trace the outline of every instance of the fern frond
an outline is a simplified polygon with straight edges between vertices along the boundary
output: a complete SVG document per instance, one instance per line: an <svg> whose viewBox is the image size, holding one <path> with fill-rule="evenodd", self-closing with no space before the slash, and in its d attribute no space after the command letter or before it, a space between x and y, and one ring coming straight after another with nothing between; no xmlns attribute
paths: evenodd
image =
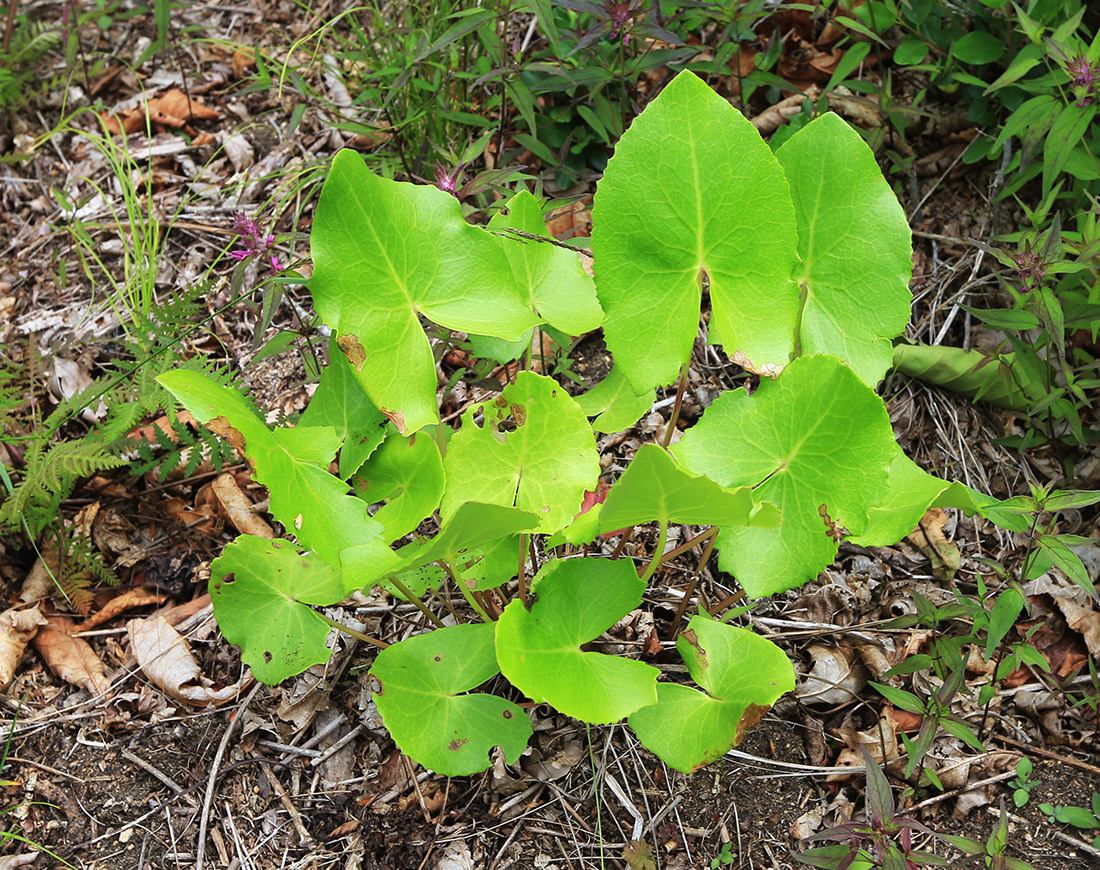
<svg viewBox="0 0 1100 870"><path fill-rule="evenodd" d="M79 441L64 441L47 448L42 440L32 442L24 457L26 464L21 479L7 499L0 506L0 523L16 527L25 519L33 535L37 536L53 518L61 501L69 495L76 480L101 470L119 467L126 464L124 460L112 455L100 444L86 439Z"/></svg>

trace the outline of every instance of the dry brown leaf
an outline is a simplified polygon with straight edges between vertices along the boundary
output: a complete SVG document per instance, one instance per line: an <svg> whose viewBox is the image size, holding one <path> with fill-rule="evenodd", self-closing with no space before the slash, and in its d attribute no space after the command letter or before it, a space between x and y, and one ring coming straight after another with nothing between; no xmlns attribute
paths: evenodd
<svg viewBox="0 0 1100 870"><path fill-rule="evenodd" d="M186 121L193 120L215 120L220 118L220 112L216 109L207 106L197 99L191 99L181 90L176 87L147 102L151 113L158 112Z"/></svg>
<svg viewBox="0 0 1100 870"><path fill-rule="evenodd" d="M46 621L37 606L22 610L10 609L0 614L0 689L6 687L13 678L27 645Z"/></svg>
<svg viewBox="0 0 1100 870"><path fill-rule="evenodd" d="M1095 658L1100 659L1100 613L1091 607L1085 607L1066 597L1054 597L1055 603L1062 612L1070 628L1080 633L1090 654Z"/></svg>
<svg viewBox="0 0 1100 870"><path fill-rule="evenodd" d="M875 762L884 767L897 760L900 756L897 737L898 726L891 707L884 707L878 723L863 731L858 731L852 726L838 728L837 732L847 745L839 754L835 763L835 767L863 767L865 763L860 748L865 747ZM834 773L826 777L826 782L842 781L853 775L848 773Z"/></svg>
<svg viewBox="0 0 1100 870"><path fill-rule="evenodd" d="M161 611L158 615L164 618L170 625L174 626L207 607L211 605L211 597L208 593L192 600Z"/></svg>
<svg viewBox="0 0 1100 870"><path fill-rule="evenodd" d="M5 856L0 856L0 870L16 870L16 868L25 867L35 863L40 853L23 853Z"/></svg>
<svg viewBox="0 0 1100 870"><path fill-rule="evenodd" d="M213 489L226 516L239 532L269 539L274 538L274 532L268 523L256 514L254 504L242 490L232 474L225 472L217 477L213 483Z"/></svg>
<svg viewBox="0 0 1100 870"><path fill-rule="evenodd" d="M249 70L256 68L256 61L254 49L248 48L243 48L233 52L231 60L231 66L234 79L240 79L244 77Z"/></svg>
<svg viewBox="0 0 1100 870"><path fill-rule="evenodd" d="M132 588L112 599L100 610L81 623L80 630L86 631L106 622L123 612L127 610L152 604L161 604L170 596L164 593L144 588Z"/></svg>
<svg viewBox="0 0 1100 870"><path fill-rule="evenodd" d="M131 619L126 625L131 652L147 677L159 688L172 698L197 706L217 705L233 700L252 679L248 672L234 685L215 688L213 683L203 676L186 640L161 615L143 619Z"/></svg>
<svg viewBox="0 0 1100 870"><path fill-rule="evenodd" d="M943 530L949 518L943 508L929 508L917 528L906 538L919 548L931 562L934 575L940 579L950 579L960 567L961 556L957 545L947 539Z"/></svg>
<svg viewBox="0 0 1100 870"><path fill-rule="evenodd" d="M52 673L70 683L85 689L95 696L110 696L110 681L106 675L104 666L90 645L81 638L70 636L75 626L71 619L61 616L48 617L47 624L41 627L34 638L34 645Z"/></svg>
<svg viewBox="0 0 1100 870"><path fill-rule="evenodd" d="M810 671L796 691L796 696L803 704L822 704L830 706L858 701L859 693L867 684L867 670L851 648L846 645L837 647L815 644L808 647L812 663Z"/></svg>
<svg viewBox="0 0 1100 870"><path fill-rule="evenodd" d="M54 578L58 569L56 551L44 548L25 579L20 592L19 601L25 604L32 604L50 597L55 589Z"/></svg>

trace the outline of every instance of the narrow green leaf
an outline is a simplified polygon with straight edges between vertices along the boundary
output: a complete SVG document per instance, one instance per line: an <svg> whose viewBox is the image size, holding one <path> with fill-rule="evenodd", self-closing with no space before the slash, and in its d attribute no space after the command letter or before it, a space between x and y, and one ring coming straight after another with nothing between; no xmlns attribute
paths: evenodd
<svg viewBox="0 0 1100 870"><path fill-rule="evenodd" d="M1071 153L1075 149L1090 126L1097 110L1097 106L1094 102L1084 107L1073 104L1066 105L1052 125L1043 152L1042 187L1044 194L1050 190L1056 178L1064 169Z"/></svg>

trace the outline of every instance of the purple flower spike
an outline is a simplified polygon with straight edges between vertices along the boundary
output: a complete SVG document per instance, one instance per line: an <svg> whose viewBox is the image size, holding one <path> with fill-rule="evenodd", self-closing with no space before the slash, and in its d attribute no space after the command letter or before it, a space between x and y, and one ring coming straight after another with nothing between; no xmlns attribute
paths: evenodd
<svg viewBox="0 0 1100 870"><path fill-rule="evenodd" d="M247 217L244 213L236 212L234 215L233 230L240 238L243 249L232 250L228 254L235 259L244 260L252 256L262 256L268 253L276 241L276 236L271 234L264 236L257 222ZM283 269L276 256L272 254L270 258L272 275Z"/></svg>
<svg viewBox="0 0 1100 870"><path fill-rule="evenodd" d="M1021 283L1021 292L1027 293L1039 288L1047 273L1048 265L1041 254L1031 249L1030 244L1025 244L1024 249L1010 255L1017 272L1018 279Z"/></svg>
<svg viewBox="0 0 1100 870"><path fill-rule="evenodd" d="M610 39L614 40L622 33L624 47L629 45L630 37L626 30L631 23L635 11L632 0L611 0L603 5L611 24Z"/></svg>
<svg viewBox="0 0 1100 870"><path fill-rule="evenodd" d="M458 193L458 181L466 164L460 163L450 174L441 163L437 161L435 171L435 178L436 186L441 190L457 198L461 198Z"/></svg>
<svg viewBox="0 0 1100 870"><path fill-rule="evenodd" d="M1096 95L1096 88L1100 80L1100 63L1095 64L1091 62L1083 55L1079 55L1065 65L1066 71L1073 77L1072 83L1078 94L1077 107L1085 107L1091 104Z"/></svg>

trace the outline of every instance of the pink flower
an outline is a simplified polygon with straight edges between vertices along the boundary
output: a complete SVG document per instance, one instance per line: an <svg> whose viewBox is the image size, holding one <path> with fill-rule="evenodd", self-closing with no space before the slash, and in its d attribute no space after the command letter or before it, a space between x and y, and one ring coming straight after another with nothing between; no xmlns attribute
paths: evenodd
<svg viewBox="0 0 1100 870"><path fill-rule="evenodd" d="M232 250L228 254L235 259L244 260L254 255L259 256L267 254L276 241L276 237L272 235L263 236L257 222L249 218L243 212L235 212L234 217L233 230L240 238L243 249ZM283 268L275 254L270 254L271 274L279 273Z"/></svg>

